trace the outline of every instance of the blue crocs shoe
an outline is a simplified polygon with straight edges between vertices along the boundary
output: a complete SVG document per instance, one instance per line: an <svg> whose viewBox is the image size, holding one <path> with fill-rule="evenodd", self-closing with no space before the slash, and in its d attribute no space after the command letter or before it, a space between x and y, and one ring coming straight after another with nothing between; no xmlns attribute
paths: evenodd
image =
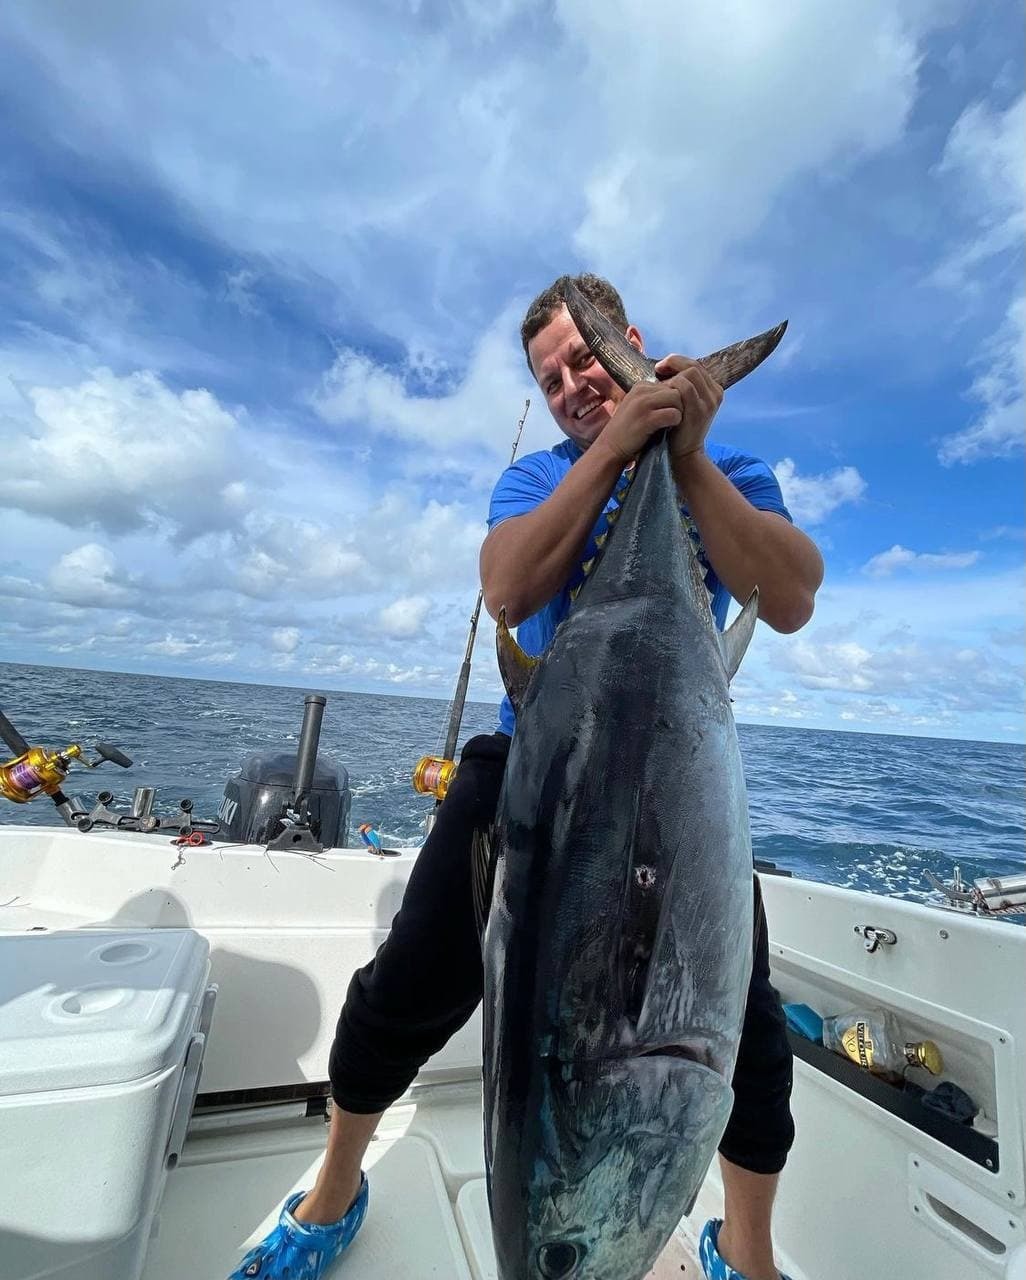
<svg viewBox="0 0 1026 1280"><path fill-rule="evenodd" d="M699 1258L707 1280L747 1280L744 1276L725 1262L718 1250L718 1235L723 1221L718 1219L711 1219L705 1225L700 1238L699 1249ZM781 1273L781 1280L790 1280L787 1276Z"/></svg>
<svg viewBox="0 0 1026 1280"><path fill-rule="evenodd" d="M363 1222L368 1202L368 1182L363 1174L358 1196L346 1214L334 1223L318 1225L297 1221L292 1212L304 1198L305 1192L297 1192L285 1202L278 1225L266 1238L246 1255L237 1269L232 1272L227 1280L321 1280L336 1259L352 1241Z"/></svg>

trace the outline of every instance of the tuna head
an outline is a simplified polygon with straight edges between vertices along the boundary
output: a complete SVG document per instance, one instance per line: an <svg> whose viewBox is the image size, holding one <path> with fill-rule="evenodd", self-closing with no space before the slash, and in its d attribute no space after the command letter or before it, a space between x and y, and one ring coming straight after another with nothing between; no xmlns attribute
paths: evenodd
<svg viewBox="0 0 1026 1280"><path fill-rule="evenodd" d="M499 1273L506 1280L617 1280L645 1275L697 1194L707 1169L710 1146L715 1146L728 1118L732 1093L723 1076L700 1063L670 1054L649 1054L621 1059L571 1063L549 1062L534 1123L528 1124L516 1149L497 1156L519 1159L518 1176L506 1178L493 1169L492 1220L504 1228L494 1234ZM497 1202L504 1194L515 1201L508 1205Z"/></svg>

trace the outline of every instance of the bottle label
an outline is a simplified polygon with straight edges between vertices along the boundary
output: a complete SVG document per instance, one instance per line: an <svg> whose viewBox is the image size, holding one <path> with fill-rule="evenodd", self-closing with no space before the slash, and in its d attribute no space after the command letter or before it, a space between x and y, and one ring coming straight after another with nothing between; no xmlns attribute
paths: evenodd
<svg viewBox="0 0 1026 1280"><path fill-rule="evenodd" d="M867 1070L871 1069L874 1061L874 1043L870 1034L868 1024L862 1020L857 1020L842 1034L842 1044L847 1056Z"/></svg>

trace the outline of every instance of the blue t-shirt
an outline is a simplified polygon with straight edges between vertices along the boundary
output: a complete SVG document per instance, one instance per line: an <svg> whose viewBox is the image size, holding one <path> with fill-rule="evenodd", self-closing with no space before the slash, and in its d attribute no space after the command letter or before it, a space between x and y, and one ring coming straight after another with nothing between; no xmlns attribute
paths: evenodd
<svg viewBox="0 0 1026 1280"><path fill-rule="evenodd" d="M539 451L521 458L502 473L492 493L488 520L490 530L509 518L526 514L548 498L583 451L568 438L547 451ZM753 506L791 518L772 470L762 460L727 446L707 442L705 448L708 456ZM583 569L579 567L561 590L538 612L524 620L517 629L517 642L526 653L535 657L545 650L571 606L571 591L583 581ZM710 566L697 529L685 506L681 505L682 518L691 537L704 572L713 615L720 630L724 628L731 595ZM591 534L581 564L597 554L596 538L606 531L609 513L618 509L627 474L623 474ZM515 713L507 696L501 704L498 730L511 736L515 726Z"/></svg>

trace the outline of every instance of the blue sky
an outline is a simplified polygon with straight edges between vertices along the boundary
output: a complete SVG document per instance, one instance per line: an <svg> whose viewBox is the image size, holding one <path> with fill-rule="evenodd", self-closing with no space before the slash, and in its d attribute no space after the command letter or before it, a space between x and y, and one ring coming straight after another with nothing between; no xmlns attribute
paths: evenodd
<svg viewBox="0 0 1026 1280"><path fill-rule="evenodd" d="M583 0L350 4L320 2L145 5L39 2L0 15L0 660L448 697L462 656L488 502L527 396L533 397L521 449L548 448L559 438L523 363L516 331L528 300L562 271L597 270L616 282L652 353L701 353L789 317L786 343L760 372L727 395L713 437L751 450L775 467L794 515L824 549L828 576L812 623L790 638L760 627L734 687L738 719L772 724L1023 740L1023 59L1018 7L940 0L648 3ZM499 697L488 625L482 628L471 698Z"/></svg>

